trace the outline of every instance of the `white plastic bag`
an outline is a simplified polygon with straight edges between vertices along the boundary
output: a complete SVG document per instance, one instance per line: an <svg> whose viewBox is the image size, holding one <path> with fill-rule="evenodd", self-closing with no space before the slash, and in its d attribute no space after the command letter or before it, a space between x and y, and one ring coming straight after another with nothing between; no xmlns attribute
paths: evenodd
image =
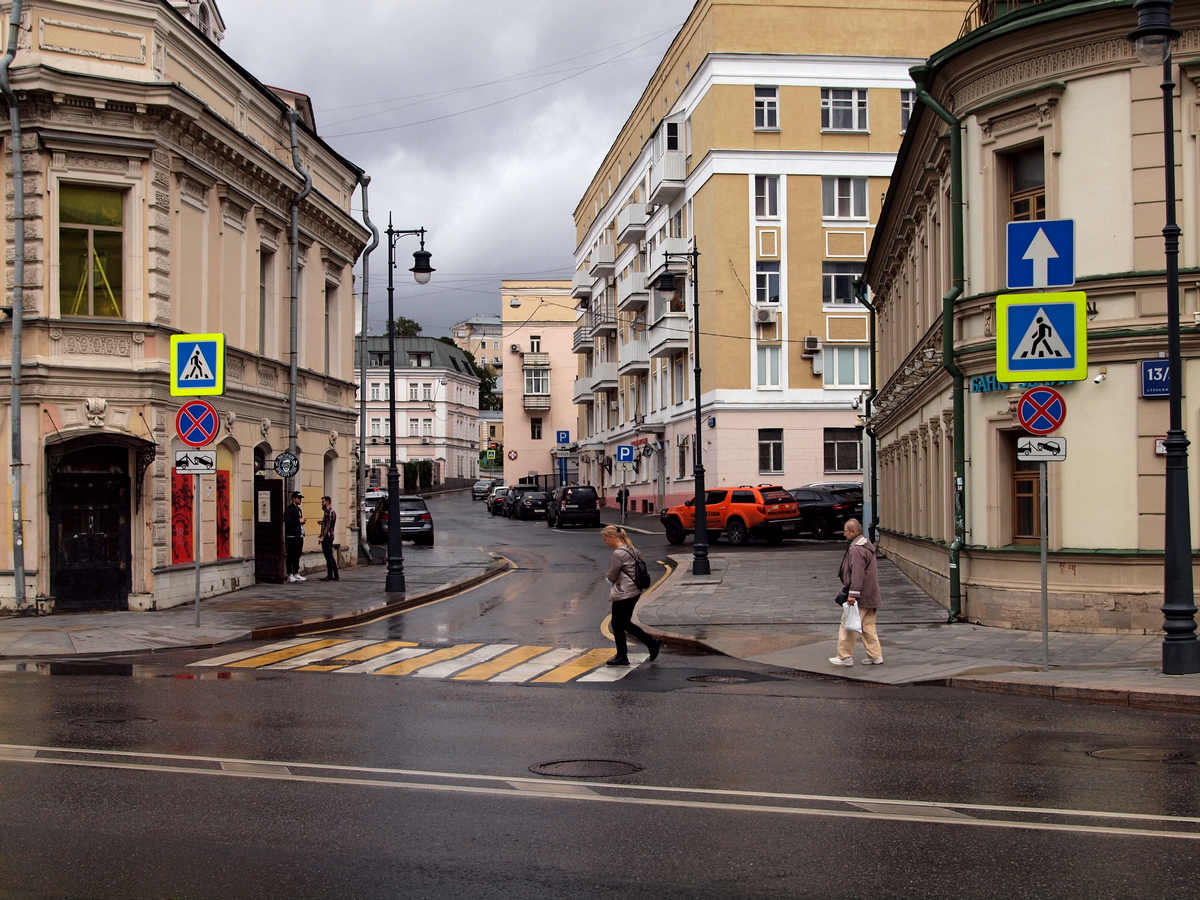
<svg viewBox="0 0 1200 900"><path fill-rule="evenodd" d="M847 632L862 633L862 624L861 615L857 603L852 604L848 602L843 605L842 621L842 625Z"/></svg>

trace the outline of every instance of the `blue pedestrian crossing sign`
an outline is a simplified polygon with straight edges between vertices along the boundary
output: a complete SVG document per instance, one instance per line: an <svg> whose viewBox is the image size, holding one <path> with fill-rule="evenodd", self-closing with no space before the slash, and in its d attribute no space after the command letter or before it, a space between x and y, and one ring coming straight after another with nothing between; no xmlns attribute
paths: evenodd
<svg viewBox="0 0 1200 900"><path fill-rule="evenodd" d="M1071 219L1009 222L1007 226L1007 288L1012 289L1038 289L1068 287L1075 285L1075 222Z"/></svg>
<svg viewBox="0 0 1200 900"><path fill-rule="evenodd" d="M170 342L170 362L171 370L170 393L175 396L191 396L220 395L224 393L225 357L225 334L171 335Z"/></svg>
<svg viewBox="0 0 1200 900"><path fill-rule="evenodd" d="M1054 293L1001 295L996 298L996 339L997 379L1002 382L1013 383L1084 380L1087 376L1087 338L1086 295L1083 291Z"/></svg>
<svg viewBox="0 0 1200 900"><path fill-rule="evenodd" d="M616 448L616 462L635 462L635 448L631 445L618 445Z"/></svg>

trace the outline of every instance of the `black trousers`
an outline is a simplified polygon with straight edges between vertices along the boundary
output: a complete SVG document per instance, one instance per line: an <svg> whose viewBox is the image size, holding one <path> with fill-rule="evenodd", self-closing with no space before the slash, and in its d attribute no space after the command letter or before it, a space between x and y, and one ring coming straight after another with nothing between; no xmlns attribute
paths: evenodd
<svg viewBox="0 0 1200 900"><path fill-rule="evenodd" d="M295 537L289 536L286 539L286 574L290 575L299 574L300 565L300 561L303 545L303 537L299 536Z"/></svg>
<svg viewBox="0 0 1200 900"><path fill-rule="evenodd" d="M334 549L332 536L321 541L321 545L325 558L327 569L327 577L334 579L339 578L338 566Z"/></svg>
<svg viewBox="0 0 1200 900"><path fill-rule="evenodd" d="M617 657L627 657L627 648L626 633L630 633L650 649L653 640L647 633L631 621L634 609L641 595L628 599L611 601L611 627L616 645Z"/></svg>

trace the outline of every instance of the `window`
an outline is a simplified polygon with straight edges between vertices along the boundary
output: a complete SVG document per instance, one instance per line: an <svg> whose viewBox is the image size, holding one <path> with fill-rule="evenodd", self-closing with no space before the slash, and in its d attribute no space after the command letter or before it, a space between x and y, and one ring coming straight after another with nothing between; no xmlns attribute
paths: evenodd
<svg viewBox="0 0 1200 900"><path fill-rule="evenodd" d="M868 127L867 89L840 89L822 88L821 93L821 126L823 130L850 131L866 131Z"/></svg>
<svg viewBox="0 0 1200 900"><path fill-rule="evenodd" d="M419 419L411 418L409 420L409 437L420 437L420 423Z"/></svg>
<svg viewBox="0 0 1200 900"><path fill-rule="evenodd" d="M488 425L488 432L489 438L495 438L497 433L497 426L493 425Z"/></svg>
<svg viewBox="0 0 1200 900"><path fill-rule="evenodd" d="M676 151L680 149L679 132L679 124L676 122L669 122L665 124L666 151Z"/></svg>
<svg viewBox="0 0 1200 900"><path fill-rule="evenodd" d="M60 265L60 315L123 318L123 194L119 190L65 186L60 187L59 261Z"/></svg>
<svg viewBox="0 0 1200 900"><path fill-rule="evenodd" d="M1013 544L1040 543L1041 534L1040 511L1040 472L1038 463L1017 458L1014 463L1012 478L1012 518Z"/></svg>
<svg viewBox="0 0 1200 900"><path fill-rule="evenodd" d="M824 366L824 383L826 387L853 388L870 388L870 368L869 349L865 347L843 346L831 347L827 345L823 351L825 355Z"/></svg>
<svg viewBox="0 0 1200 900"><path fill-rule="evenodd" d="M417 401L419 398L419 385L415 382L410 382L408 396L409 401Z"/></svg>
<svg viewBox="0 0 1200 900"><path fill-rule="evenodd" d="M500 345L500 341L493 341L493 348L494 350L498 350Z"/></svg>
<svg viewBox="0 0 1200 900"><path fill-rule="evenodd" d="M549 369L545 368L533 368L524 370L525 378L525 395L547 395L550 393L549 382Z"/></svg>
<svg viewBox="0 0 1200 900"><path fill-rule="evenodd" d="M433 420L430 418L424 418L422 421L422 431L424 436L432 436L433 432Z"/></svg>
<svg viewBox="0 0 1200 900"><path fill-rule="evenodd" d="M780 262L758 261L756 265L756 288L755 299L758 304L777 304L780 300Z"/></svg>
<svg viewBox="0 0 1200 900"><path fill-rule="evenodd" d="M370 385L370 400L375 401L380 401L381 397L381 390L380 392L381 384L372 382Z"/></svg>
<svg viewBox="0 0 1200 900"><path fill-rule="evenodd" d="M273 295L275 254L265 249L260 249L258 346L258 352L260 356L266 354L267 325L270 320Z"/></svg>
<svg viewBox="0 0 1200 900"><path fill-rule="evenodd" d="M409 353L408 367L432 367L432 355L428 353Z"/></svg>
<svg viewBox="0 0 1200 900"><path fill-rule="evenodd" d="M334 341L332 330L336 327L337 307L337 286L327 283L325 291L323 342L323 358L324 364L323 371L326 375L331 372L332 357Z"/></svg>
<svg viewBox="0 0 1200 900"><path fill-rule="evenodd" d="M757 385L761 388L778 388L781 384L780 364L781 354L781 347L777 345L759 345L757 349Z"/></svg>
<svg viewBox="0 0 1200 900"><path fill-rule="evenodd" d="M758 429L759 469L760 474L783 472L783 434L782 429Z"/></svg>
<svg viewBox="0 0 1200 900"><path fill-rule="evenodd" d="M822 264L823 280L823 304L848 304L857 302L854 293L854 280L863 274L863 264L857 263L826 262Z"/></svg>
<svg viewBox="0 0 1200 900"><path fill-rule="evenodd" d="M755 203L756 217L778 217L778 192L779 180L778 176L755 176Z"/></svg>
<svg viewBox="0 0 1200 900"><path fill-rule="evenodd" d="M915 106L916 94L915 90L900 90L900 103L901 133L906 132L911 115Z"/></svg>
<svg viewBox="0 0 1200 900"><path fill-rule="evenodd" d="M755 87L755 129L766 130L775 130L779 129L778 120L778 87Z"/></svg>
<svg viewBox="0 0 1200 900"><path fill-rule="evenodd" d="M682 403L685 399L685 384L684 369L685 365L684 354L676 354L672 360L672 403Z"/></svg>
<svg viewBox="0 0 1200 900"><path fill-rule="evenodd" d="M1010 199L1010 221L1042 220L1046 218L1045 173L1043 148L1040 143L1034 147L1008 155Z"/></svg>
<svg viewBox="0 0 1200 900"><path fill-rule="evenodd" d="M678 465L677 472L677 477L682 478L687 477L688 471L688 444L682 440L678 443L677 454L677 461Z"/></svg>
<svg viewBox="0 0 1200 900"><path fill-rule="evenodd" d="M541 440L543 435L543 419L539 417L535 417L530 420L531 433L530 434L531 440Z"/></svg>
<svg viewBox="0 0 1200 900"><path fill-rule="evenodd" d="M823 217L828 218L867 218L867 178L832 176L822 177L822 195Z"/></svg>
<svg viewBox="0 0 1200 900"><path fill-rule="evenodd" d="M824 428L824 464L826 473L839 473L862 472L861 454L862 430L860 426L853 428Z"/></svg>
<svg viewBox="0 0 1200 900"><path fill-rule="evenodd" d="M381 418L370 418L370 435L376 437L382 434Z"/></svg>
<svg viewBox="0 0 1200 900"><path fill-rule="evenodd" d="M424 401L428 401L432 400L432 383L423 383L421 386L421 399Z"/></svg>
<svg viewBox="0 0 1200 900"><path fill-rule="evenodd" d="M541 353L541 340L540 335L530 335L530 353Z"/></svg>

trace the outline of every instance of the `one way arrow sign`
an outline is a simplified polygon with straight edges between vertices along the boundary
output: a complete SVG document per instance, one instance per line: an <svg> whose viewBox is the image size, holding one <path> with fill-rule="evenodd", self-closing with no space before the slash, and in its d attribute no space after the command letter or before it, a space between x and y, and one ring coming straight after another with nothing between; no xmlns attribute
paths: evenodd
<svg viewBox="0 0 1200 900"><path fill-rule="evenodd" d="M1075 282L1075 221L1070 219L1009 222L1007 228L1007 285L1009 289L1041 289L1073 286Z"/></svg>

